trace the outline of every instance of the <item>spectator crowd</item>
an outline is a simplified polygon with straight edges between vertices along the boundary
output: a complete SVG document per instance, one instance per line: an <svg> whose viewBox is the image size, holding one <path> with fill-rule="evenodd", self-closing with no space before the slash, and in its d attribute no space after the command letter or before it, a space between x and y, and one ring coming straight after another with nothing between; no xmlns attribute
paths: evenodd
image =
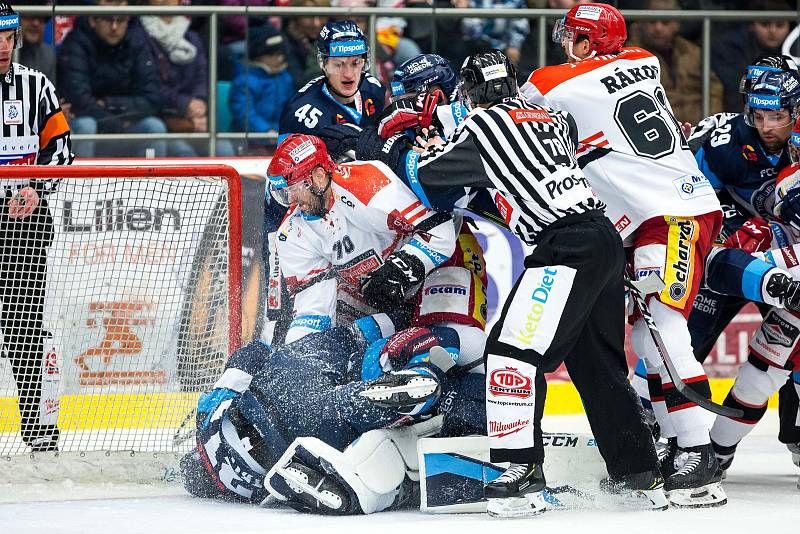
<svg viewBox="0 0 800 534"><path fill-rule="evenodd" d="M209 90L208 17L166 16L134 16L113 14L97 16L22 17L24 43L16 60L47 75L54 83L74 134L134 133L149 134L208 132ZM282 107L298 89L321 74L317 59L316 39L328 16L261 17L222 16L218 46L218 119L221 131L277 134ZM387 88L396 67L419 53L434 52L448 59L456 69L468 54L491 49L502 49L518 67L521 82L538 65L539 51L538 19L452 17L420 18L378 17L375 73ZM632 23L627 45L641 46L656 54L661 64L661 80L678 120L695 124L702 118L702 60L699 22L663 18ZM778 54L794 25L788 21L760 21L712 23L710 112L741 112L739 81L747 65L757 56ZM570 0L85 0L75 0L58 4L179 6L188 5L327 7L379 7L494 8L503 9L548 8L564 11L581 1ZM79 157L144 155L188 157L206 154L206 140L149 140L138 143L76 140L75 151ZM647 0L640 2L621 0L616 4L622 9L671 10L734 8L752 10L784 11L797 8L796 0L757 0L746 2L722 2L715 0ZM218 155L268 152L275 144L274 137L242 143L218 142ZM544 58L547 65L564 62L563 51L549 39L556 20L547 20ZM25 6L41 5L42 1L20 0L13 3L24 11ZM367 32L367 18L350 16L358 24Z"/></svg>

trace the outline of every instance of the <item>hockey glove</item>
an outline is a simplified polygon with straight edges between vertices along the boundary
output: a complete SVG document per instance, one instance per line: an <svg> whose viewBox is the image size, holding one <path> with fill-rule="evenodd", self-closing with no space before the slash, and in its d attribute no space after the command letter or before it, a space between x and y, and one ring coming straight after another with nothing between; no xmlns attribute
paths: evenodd
<svg viewBox="0 0 800 534"><path fill-rule="evenodd" d="M740 249L748 253L761 252L769 249L772 241L772 233L768 223L763 219L759 217L753 217L748 220L736 231L725 240L725 247Z"/></svg>
<svg viewBox="0 0 800 534"><path fill-rule="evenodd" d="M400 305L403 301L408 290L416 284L420 283L425 275L425 269L422 261L410 254L400 250L389 255L381 266L361 278L361 292L367 302L381 311L387 311Z"/></svg>
<svg viewBox="0 0 800 534"><path fill-rule="evenodd" d="M348 151L355 151L362 131L361 127L351 124L337 124L323 127L315 132L316 136L323 140L331 157L337 160L346 155Z"/></svg>
<svg viewBox="0 0 800 534"><path fill-rule="evenodd" d="M405 172L398 169L405 153L411 146L411 139L402 133L398 133L388 139L382 139L378 134L376 128L365 128L358 138L355 150L356 160L361 161L372 161L376 160L384 163L396 172L402 172L401 177Z"/></svg>
<svg viewBox="0 0 800 534"><path fill-rule="evenodd" d="M446 99L439 89L428 92L405 94L387 106L378 118L378 132L381 138L387 139L408 129L429 128L432 122L436 107L441 103L445 103Z"/></svg>
<svg viewBox="0 0 800 534"><path fill-rule="evenodd" d="M800 187L795 187L787 191L780 204L780 218L787 223L800 230Z"/></svg>
<svg viewBox="0 0 800 534"><path fill-rule="evenodd" d="M388 340L382 351L381 360L387 359L393 370L398 370L427 356L431 348L442 343L439 339L430 329L422 327L411 327L394 334Z"/></svg>

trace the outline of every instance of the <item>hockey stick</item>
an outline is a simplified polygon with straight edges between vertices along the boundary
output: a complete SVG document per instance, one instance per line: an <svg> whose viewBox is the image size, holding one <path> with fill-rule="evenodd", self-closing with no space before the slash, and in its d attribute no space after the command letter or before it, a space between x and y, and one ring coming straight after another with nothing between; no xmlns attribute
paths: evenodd
<svg viewBox="0 0 800 534"><path fill-rule="evenodd" d="M630 276L626 277L626 284L633 299L644 320L669 376L678 392L688 400L713 413L732 418L741 418L745 414L742 410L721 405L713 402L692 389L681 379L675 366L667 351L660 333L653 319L644 295L659 292L666 286L664 282L657 273L652 273L638 281L634 281Z"/></svg>

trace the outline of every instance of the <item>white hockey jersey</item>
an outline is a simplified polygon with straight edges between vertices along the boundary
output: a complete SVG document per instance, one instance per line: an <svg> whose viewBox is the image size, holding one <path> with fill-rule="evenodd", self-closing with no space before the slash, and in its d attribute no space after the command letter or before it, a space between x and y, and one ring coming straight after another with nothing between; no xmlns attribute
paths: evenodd
<svg viewBox="0 0 800 534"><path fill-rule="evenodd" d="M712 186L701 172L681 132L680 123L675 119L660 80L659 59L641 48L623 48L619 54L598 56L575 63L544 67L533 72L519 92L531 103L569 112L577 122L579 139L578 161L598 197L607 204L607 215L625 240L646 220L661 215L690 216L719 211L720 206Z"/></svg>
<svg viewBox="0 0 800 534"><path fill-rule="evenodd" d="M282 274L294 299L294 317L285 341L289 343L310 333L325 330L336 325L337 292L349 294L356 300L360 294L360 277L380 266L388 255L399 248L423 261L426 274L447 261L455 250L456 228L452 217L429 210L387 166L379 162L354 162L341 165L334 170L331 185L332 205L324 218L306 216L294 205L277 231L277 249Z"/></svg>

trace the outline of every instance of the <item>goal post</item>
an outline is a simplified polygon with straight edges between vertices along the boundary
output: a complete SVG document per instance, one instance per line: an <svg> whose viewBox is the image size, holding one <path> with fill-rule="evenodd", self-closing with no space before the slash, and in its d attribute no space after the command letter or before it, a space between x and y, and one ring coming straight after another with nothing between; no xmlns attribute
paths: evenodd
<svg viewBox="0 0 800 534"><path fill-rule="evenodd" d="M45 466L70 477L69 457L110 459L116 456L159 461L162 478L169 478L169 466L192 447L193 412L199 393L210 388L241 338L241 186L239 174L227 165L161 166L0 166L5 205L0 210L0 290L2 349L0 360L0 460L31 466L34 479L48 479L54 475L40 473ZM29 179L43 180L53 191L43 197L48 205L23 218L13 218L7 203ZM52 435L57 426L57 452L34 452L30 447L37 437Z"/></svg>

